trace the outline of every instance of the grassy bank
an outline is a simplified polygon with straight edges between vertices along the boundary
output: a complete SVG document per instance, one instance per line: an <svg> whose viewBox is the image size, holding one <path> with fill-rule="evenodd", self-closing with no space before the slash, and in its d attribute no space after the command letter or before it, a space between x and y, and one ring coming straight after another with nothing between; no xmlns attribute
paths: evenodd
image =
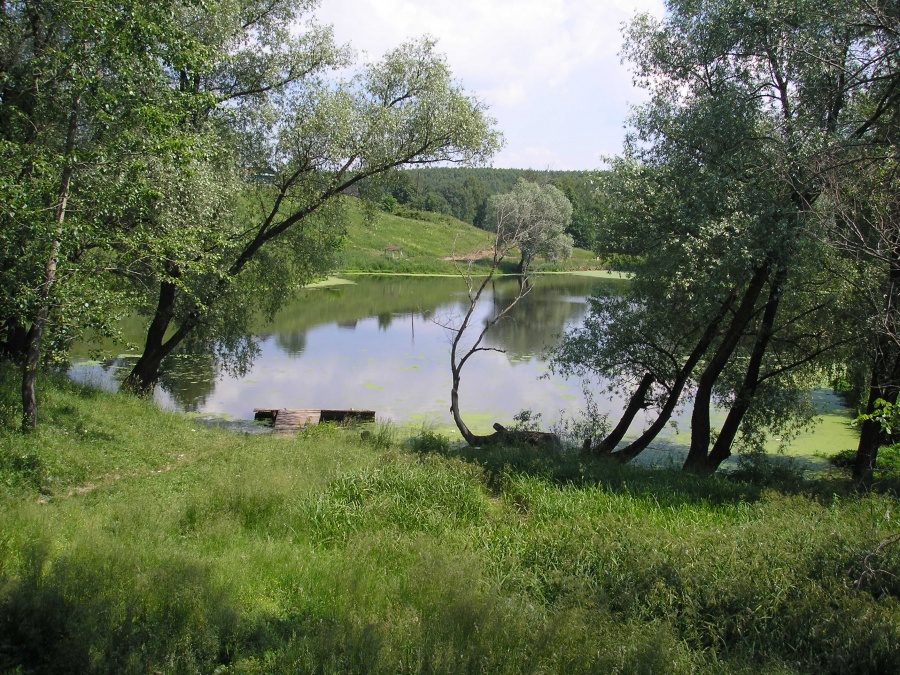
<svg viewBox="0 0 900 675"><path fill-rule="evenodd" d="M415 218L399 216L378 211L373 220L367 222L358 200L348 199L348 226L345 247L338 257L338 267L342 272L361 273L421 274L457 274L457 265L447 258L468 256L482 252L490 252L494 238L490 233L448 216L425 212L414 212ZM576 249L571 259L560 263L552 263L538 259L534 269L540 271L590 270L603 267L591 252ZM501 273L514 273L518 259L514 258L503 262ZM476 273L488 270L489 259L475 260L472 270ZM399 247L403 249L403 257L385 252L386 247Z"/></svg>
<svg viewBox="0 0 900 675"><path fill-rule="evenodd" d="M131 399L84 390L60 380L43 378L40 430L26 437L17 432L16 373L4 365L0 370L0 672L402 673L407 672L849 673L898 672L900 660L900 545L878 546L897 532L898 499L886 494L853 495L841 480L806 485L787 477L780 483L750 483L612 466L578 457L511 448L477 452L456 450L435 434L423 433L414 444L400 444L382 427L368 435L320 426L295 439L224 433Z"/></svg>

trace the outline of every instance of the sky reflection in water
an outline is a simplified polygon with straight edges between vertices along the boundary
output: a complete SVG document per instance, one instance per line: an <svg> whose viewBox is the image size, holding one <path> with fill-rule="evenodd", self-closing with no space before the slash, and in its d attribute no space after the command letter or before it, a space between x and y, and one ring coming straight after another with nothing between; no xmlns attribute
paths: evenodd
<svg viewBox="0 0 900 675"><path fill-rule="evenodd" d="M215 365L210 355L172 358L167 363L155 397L163 407L237 419L253 419L253 408L350 408L375 410L380 421L429 424L445 430L454 428L449 411L450 380L448 331L440 324L458 325L467 304L464 285L459 278L357 277L355 284L305 290L270 323L257 326L260 353L244 376L231 375ZM526 408L540 414L545 429L562 417L575 415L585 406L581 382L549 374L545 353L566 330L581 323L587 308L587 297L600 286L627 282L568 275L538 276L534 287L508 317L489 330L484 345L501 351L480 352L465 365L460 395L463 417L475 432L488 432L494 422L509 424L516 413ZM101 362L77 362L78 355L86 356L88 347L80 347L70 371L71 378L113 390L131 367L127 359L110 357ZM472 325L476 330L514 294L519 286L516 279L501 279L492 284L477 307ZM689 413L682 410L655 445L665 457L669 443L682 445L688 441ZM856 443L838 411L830 420L825 444L839 449ZM603 393L602 383L593 382L596 402L614 421L624 408L624 399ZM836 407L831 392L819 392L825 407ZM125 330L131 340L141 342L138 324ZM637 419L628 436L634 437L649 420Z"/></svg>

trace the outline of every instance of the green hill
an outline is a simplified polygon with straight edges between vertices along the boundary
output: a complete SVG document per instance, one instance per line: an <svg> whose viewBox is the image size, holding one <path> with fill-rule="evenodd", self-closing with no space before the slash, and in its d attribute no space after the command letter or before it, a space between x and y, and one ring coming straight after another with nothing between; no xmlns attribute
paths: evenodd
<svg viewBox="0 0 900 675"><path fill-rule="evenodd" d="M349 202L346 244L338 259L338 269L347 272L367 272L405 274L456 274L456 264L449 258L470 259L483 252L485 258L476 263L476 268L486 268L493 243L492 234L450 216L422 211L408 211L402 216L379 211L368 222L360 201L353 199ZM555 271L563 269L592 269L601 267L591 252L576 249L571 260L561 264L543 264L537 266L536 271ZM500 270L512 273L516 260L510 260ZM386 252L387 247L402 247L402 257L396 252Z"/></svg>

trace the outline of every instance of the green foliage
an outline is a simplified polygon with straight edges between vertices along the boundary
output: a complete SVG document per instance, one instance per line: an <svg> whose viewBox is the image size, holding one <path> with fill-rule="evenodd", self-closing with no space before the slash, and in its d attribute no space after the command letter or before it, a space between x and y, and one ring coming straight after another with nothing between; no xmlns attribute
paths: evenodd
<svg viewBox="0 0 900 675"><path fill-rule="evenodd" d="M603 439L609 432L611 428L608 414L601 411L596 399L587 382L583 382L582 391L585 401L585 407L573 414L561 415L558 421L551 430L565 443L574 448L584 448L585 441L590 440L592 445Z"/></svg>
<svg viewBox="0 0 900 675"><path fill-rule="evenodd" d="M380 206L383 211L387 213L393 213L397 207L398 203L394 197L390 194L386 194L381 198L380 202Z"/></svg>
<svg viewBox="0 0 900 675"><path fill-rule="evenodd" d="M540 428L540 423L541 413L536 413L529 409L523 409L513 416L514 423L510 428L515 431L538 431Z"/></svg>
<svg viewBox="0 0 900 675"><path fill-rule="evenodd" d="M873 412L860 414L854 421L857 425L861 424L866 421L872 421L879 425L882 431L888 435L892 435L894 430L900 423L900 407L893 403L880 398L873 401Z"/></svg>
<svg viewBox="0 0 900 675"><path fill-rule="evenodd" d="M900 443L879 448L875 467L873 487L883 486L900 486ZM832 465L842 469L852 469L856 461L856 451L848 449L828 458Z"/></svg>
<svg viewBox="0 0 900 675"><path fill-rule="evenodd" d="M195 63L204 59L204 50L180 23L179 7L122 0L44 3L28 1L4 3L0 12L0 78L4 82L0 114L0 272L0 284L6 290L0 302L0 348L19 356L24 348L23 335L42 307L52 311L45 350L48 360L63 354L69 343L86 327L107 331L118 315L118 304L130 297L109 282L110 254L122 235L147 216L160 187L145 180L163 164L169 169L186 164L207 149L197 148L179 126L181 116L199 112L194 103L168 89L164 68Z"/></svg>
<svg viewBox="0 0 900 675"><path fill-rule="evenodd" d="M373 429L369 429L362 431L361 436L362 440L376 449L380 450L384 450L395 445L397 441L397 433L395 428L390 423L376 424Z"/></svg>
<svg viewBox="0 0 900 675"><path fill-rule="evenodd" d="M503 248L517 247L522 255L518 270L523 274L528 272L535 257L541 255L551 260L564 260L571 256L572 238L565 231L571 219L572 205L560 190L551 185L541 185L519 180L511 192L492 196L488 203L486 228L496 233L498 245Z"/></svg>
<svg viewBox="0 0 900 675"><path fill-rule="evenodd" d="M432 429L425 427L416 435L410 439L409 444L410 448L416 452L421 453L429 453L446 454L450 452L451 446L451 442L449 438L444 435L439 433Z"/></svg>

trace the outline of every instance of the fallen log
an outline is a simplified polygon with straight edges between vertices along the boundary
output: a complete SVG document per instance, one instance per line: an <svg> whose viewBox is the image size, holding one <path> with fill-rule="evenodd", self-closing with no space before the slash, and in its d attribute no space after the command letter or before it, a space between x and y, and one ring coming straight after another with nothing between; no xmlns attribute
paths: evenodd
<svg viewBox="0 0 900 675"><path fill-rule="evenodd" d="M517 430L508 429L499 423L493 425L495 433L487 435L477 435L473 437L475 447L503 444L511 444L530 445L555 450L562 449L562 442L556 434L548 432Z"/></svg>

